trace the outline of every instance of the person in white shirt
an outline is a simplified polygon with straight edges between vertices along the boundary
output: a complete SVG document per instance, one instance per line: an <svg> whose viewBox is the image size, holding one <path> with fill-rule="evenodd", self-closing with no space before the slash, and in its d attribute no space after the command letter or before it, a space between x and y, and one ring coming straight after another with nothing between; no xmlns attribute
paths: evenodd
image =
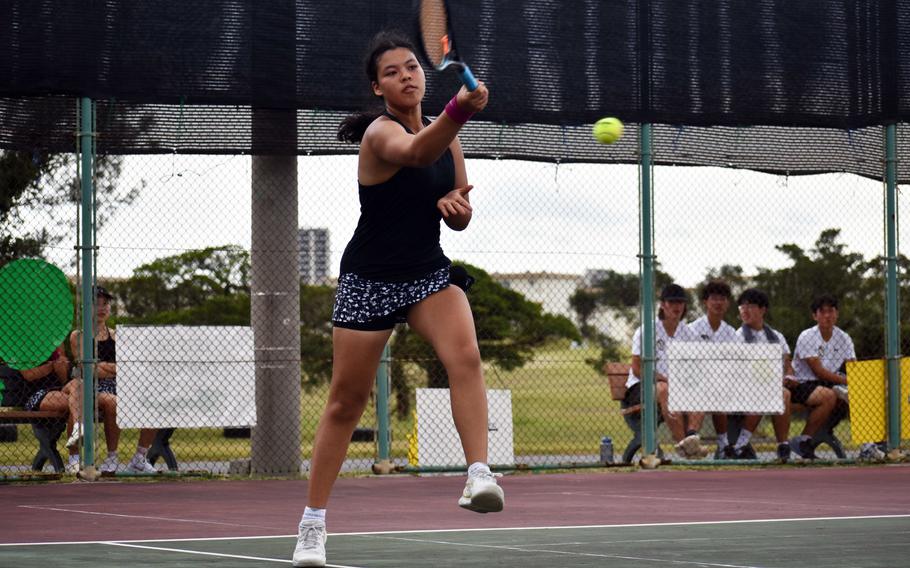
<svg viewBox="0 0 910 568"><path fill-rule="evenodd" d="M732 299L732 292L729 285L722 280L711 280L704 287L701 294L701 299L704 306L705 315L688 324L689 330L693 332L700 341L720 343L725 342L741 342L740 337L736 335L736 330L724 320ZM712 420L717 436L717 450L715 454L715 459L725 455L725 449L728 445L727 432L727 416L723 413L712 413Z"/></svg>
<svg viewBox="0 0 910 568"><path fill-rule="evenodd" d="M781 461L788 461L791 449L804 458L811 459L815 458L811 442L811 436L820 429L830 415L834 405L834 398L821 391L809 397L806 404L809 410L809 415L802 435L794 439L795 449L788 440L791 408L791 389L796 383L790 357L790 351L784 336L764 322L769 308L768 296L761 290L752 288L743 292L738 299L739 311L743 324L736 332L746 343L778 343L781 347L784 364L783 383L784 413L772 417L775 434L778 444L778 456ZM761 419L762 415L747 415L744 421L740 436L735 445L732 453L734 458L753 457L752 455L742 455L742 448L746 448L751 436Z"/></svg>
<svg viewBox="0 0 910 568"><path fill-rule="evenodd" d="M656 397L662 417L668 426L675 441L677 453L684 458L704 458L706 453L701 446L698 432L704 419L704 413L672 413L668 411L668 375L667 346L674 341L695 341L696 338L683 320L686 312L688 299L685 290L679 285L669 284L661 291L658 318L655 323L655 383ZM641 398L642 352L642 328L638 328L633 336L631 369L626 383L627 391L623 404L624 409L640 403Z"/></svg>
<svg viewBox="0 0 910 568"><path fill-rule="evenodd" d="M793 366L797 383L792 389L792 399L794 404L806 405L813 392L818 389L833 389L838 396L831 416L826 423L825 428L833 428L838 422L849 414L849 408L846 398L847 380L845 369L846 362L856 360L854 345L850 336L836 325L839 313L837 299L830 295L825 294L816 298L811 305L812 316L817 325L804 331L799 335L794 352Z"/></svg>

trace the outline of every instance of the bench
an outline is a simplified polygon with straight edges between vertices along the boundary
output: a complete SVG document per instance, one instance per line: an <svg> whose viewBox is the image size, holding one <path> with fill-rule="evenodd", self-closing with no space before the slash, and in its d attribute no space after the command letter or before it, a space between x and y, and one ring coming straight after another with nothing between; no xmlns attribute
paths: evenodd
<svg viewBox="0 0 910 568"><path fill-rule="evenodd" d="M617 362L607 362L602 369L608 379L612 399L620 402L620 413L633 434L632 440L627 444L622 456L622 463L631 463L635 455L640 449L642 444L641 436L641 404L625 406L624 400L627 389L625 385L628 378L631 365ZM658 447L657 451L658 457L662 459L662 450ZM657 421L661 421L660 416Z"/></svg>
<svg viewBox="0 0 910 568"><path fill-rule="evenodd" d="M641 448L641 420L640 416L641 404L626 407L622 406L626 391L626 386L630 365L625 363L613 362L607 362L603 368L603 372L607 375L612 399L621 402L621 414L634 435L623 454L623 463L630 463L635 454ZM832 431L837 421L836 417L832 416L828 423L817 432L812 438L813 446L817 447L821 444L827 444L839 459L844 459L846 455L842 443ZM735 440L739 435L743 414L728 414L728 439ZM806 414L805 409L799 405L794 405L792 414ZM716 460L722 456L715 455Z"/></svg>
<svg viewBox="0 0 910 568"><path fill-rule="evenodd" d="M45 464L49 462L57 473L62 473L64 469L64 462L56 446L61 435L66 429L66 413L51 411L29 411L16 407L0 409L0 424L30 424L33 432L39 443L39 448L31 466L34 471L42 471Z"/></svg>

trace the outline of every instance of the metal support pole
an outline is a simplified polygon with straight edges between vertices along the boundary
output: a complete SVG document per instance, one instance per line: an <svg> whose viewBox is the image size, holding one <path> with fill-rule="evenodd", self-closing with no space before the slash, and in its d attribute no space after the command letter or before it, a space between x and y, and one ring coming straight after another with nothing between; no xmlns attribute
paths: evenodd
<svg viewBox="0 0 910 568"><path fill-rule="evenodd" d="M897 267L897 214L897 189L896 124L888 124L885 128L885 180L886 274L886 364L888 391L888 448L893 451L899 447L901 438L901 415L900 336Z"/></svg>
<svg viewBox="0 0 910 568"><path fill-rule="evenodd" d="M377 461L372 468L373 472L377 474L390 474L393 468L390 459L390 446L391 438L389 409L390 393L390 372L391 362L390 347L387 342L383 350L376 378L377 387L376 404L377 426Z"/></svg>
<svg viewBox="0 0 910 568"><path fill-rule="evenodd" d="M654 276L653 231L653 201L651 140L652 124L641 124L640 130L640 236L641 288L640 292L642 305L641 313L642 327L641 343L642 379L641 397L642 401L642 430L643 452L644 456L653 456L657 453L656 432L656 410L654 372L655 354Z"/></svg>
<svg viewBox="0 0 910 568"><path fill-rule="evenodd" d="M91 98L82 98L80 113L81 189L81 215L82 321L82 367L83 393L82 416L83 438L83 477L93 480L96 476L95 466L94 429L94 369L95 363L94 340L95 298L93 291L94 277L93 254L95 243L93 173L94 142L93 119L94 106Z"/></svg>

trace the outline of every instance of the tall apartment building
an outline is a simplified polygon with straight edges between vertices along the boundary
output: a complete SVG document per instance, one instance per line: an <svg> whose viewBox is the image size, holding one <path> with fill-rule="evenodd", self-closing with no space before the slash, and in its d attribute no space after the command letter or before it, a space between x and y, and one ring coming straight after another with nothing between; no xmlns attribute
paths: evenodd
<svg viewBox="0 0 910 568"><path fill-rule="evenodd" d="M303 284L320 285L328 283L329 278L330 250L330 243L329 230L325 228L299 228L298 233L299 257L299 271L300 279Z"/></svg>

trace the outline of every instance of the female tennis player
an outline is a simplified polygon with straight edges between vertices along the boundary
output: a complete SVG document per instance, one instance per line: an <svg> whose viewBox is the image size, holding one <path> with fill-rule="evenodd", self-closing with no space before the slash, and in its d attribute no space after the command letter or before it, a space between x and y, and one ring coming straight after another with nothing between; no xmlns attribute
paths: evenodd
<svg viewBox="0 0 910 568"><path fill-rule="evenodd" d="M450 271L451 263L440 248L440 219L452 230L465 230L472 216L464 158L457 134L471 115L486 108L489 93L482 83L473 92L462 87L433 122L424 117L422 106L426 78L410 40L391 32L379 32L371 42L365 67L373 94L383 99L383 109L350 115L341 123L338 139L359 144L358 177L361 215L355 231L343 254L333 315L333 373L328 401L317 430L309 480L308 503L300 523L293 566L325 566L325 515L330 493L345 456L351 436L368 401L382 351L396 323L406 323L431 344L446 369L450 384L453 416L469 468L466 486L458 505L481 513L501 511L505 498L487 464L488 429L486 392L472 313L464 290L471 280L461 271Z"/></svg>

